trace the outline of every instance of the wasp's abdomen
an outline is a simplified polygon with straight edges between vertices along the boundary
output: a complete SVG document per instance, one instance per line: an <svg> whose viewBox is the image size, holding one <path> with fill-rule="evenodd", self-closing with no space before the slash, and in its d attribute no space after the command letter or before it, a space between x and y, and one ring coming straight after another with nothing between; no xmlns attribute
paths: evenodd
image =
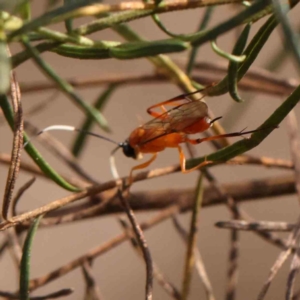
<svg viewBox="0 0 300 300"><path fill-rule="evenodd" d="M184 128L184 132L187 134L191 134L200 133L207 130L211 125L210 120L208 117L205 117L200 119L191 125Z"/></svg>

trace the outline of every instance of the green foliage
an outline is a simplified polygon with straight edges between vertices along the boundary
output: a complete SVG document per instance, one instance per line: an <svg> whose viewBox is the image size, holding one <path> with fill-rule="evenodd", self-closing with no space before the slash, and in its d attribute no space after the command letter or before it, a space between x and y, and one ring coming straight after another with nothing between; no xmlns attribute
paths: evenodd
<svg viewBox="0 0 300 300"><path fill-rule="evenodd" d="M186 92L192 92L194 86L199 87L199 83L191 81L189 76L196 58L197 49L206 42L213 41L223 34L244 24L244 30L233 47L232 55L215 47L218 54L229 59L228 74L218 83L207 88L206 94L210 96L220 95L228 92L235 101L242 101L237 90L237 84L244 76L253 63L279 22L283 25L286 38L292 46L296 59L300 49L295 41L295 37L285 14L287 7L283 8L274 0L275 16L273 12L273 4L268 1L256 1L244 7L242 1L231 1L241 8L236 15L213 27L208 29L208 22L213 12L210 1L202 1L186 2L182 4L161 1L140 3L139 5L130 2L124 7L122 3L113 5L90 1L82 1L65 1L61 6L51 9L38 17L31 19L31 1L26 1L15 7L15 11L3 12L0 16L1 31L0 52L0 72L1 78L0 93L5 94L9 87L9 71L11 66L16 67L31 58L38 66L73 102L85 115L87 119L83 128L89 127L95 122L105 131L109 131L109 125L99 110L101 106L96 103L94 107L90 105L78 95L72 86L57 74L47 62L39 54L46 51L52 51L60 55L77 59L128 59L147 58L166 76L181 87ZM207 8L206 13L196 33L182 34L171 33L164 25L159 18L159 14L181 9L194 8ZM162 31L171 37L167 39L147 41L136 34L125 22L146 17L151 15L154 21ZM41 156L29 144L27 150L33 159L56 183L69 190L77 189L65 182L55 171L51 169ZM188 66L188 74L184 73L177 65L166 56L159 55L177 52L183 52L192 49ZM111 28L124 38L126 42L97 40L86 36L92 33L99 32L106 28ZM227 160L237 154L249 150L252 146L245 146L242 141L222 150L221 160ZM6 47L11 41L23 43L25 50L19 52L10 59ZM248 42L250 25L268 15L269 17L255 34L253 38ZM86 16L94 16L94 20L76 28L71 20ZM45 26L65 21L66 32L56 31ZM81 136L73 150L77 156L85 140ZM220 0L211 2L216 6L229 2ZM8 117L8 107L3 99L2 107ZM286 115L286 111L279 109L275 115ZM298 2L293 0L287 9L292 9ZM279 117L276 122L268 125L273 128L279 124ZM111 93L106 93L103 97L105 103ZM213 154L209 159L220 159L217 154ZM38 44L33 47L32 42L37 40ZM12 120L9 125L13 127Z"/></svg>
<svg viewBox="0 0 300 300"><path fill-rule="evenodd" d="M238 107L239 103L247 100L240 96L238 86L266 45L275 29L281 25L286 43L300 70L300 48L299 39L286 14L298 4L299 0L290 0L283 4L278 0L266 1L214 0L173 1L165 0L121 1L116 4L109 4L94 0L47 0L44 12L33 18L31 12L35 1L25 0L0 0L0 105L4 118L14 135L25 142L25 150L33 161L48 178L62 188L75 193L25 213L17 214L18 195L13 202L13 217L7 218L10 201L3 205L2 214L4 220L0 224L0 230L19 225L16 231L17 235L26 229L26 222L38 216L29 230L24 244L20 266L19 298L29 300L29 292L65 274L79 266L83 266L90 293L95 292L93 278L90 268L95 257L109 250L93 250L71 263L51 273L42 280L30 280L30 260L32 240L39 222L43 215L72 203L77 200L119 187L120 181L110 181L99 185L79 167L76 160L86 145L87 137L86 133L95 125L108 134L112 131L102 111L112 95L127 79L105 80L106 88L92 104L78 94L73 84L58 74L41 54L47 52L77 60L106 60L115 61L139 59L147 59L154 67L153 78L166 80L177 85L185 94L175 100L188 98L199 100L196 94L200 92L205 96L218 96L227 93L231 96L234 107ZM12 80L13 71L28 60L32 60L53 86L71 100L71 104L83 115L81 126L71 148L71 152L64 156L64 160L82 177L78 180L58 174L47 162L34 146L23 129L22 101L15 101L18 88L17 80ZM204 157L195 157L186 161L186 170L208 161L207 168L218 163L223 163L256 147L282 122L298 103L300 99L300 86L288 85L290 93L277 109L269 114L256 131L252 130L246 133L252 133L249 139L242 139L230 145L225 139L215 146L218 150ZM201 174L197 188L191 224L182 295L175 296L186 300L188 294L194 261L194 250L198 215L203 196L202 176L209 179L222 197L228 198L206 168ZM211 43L212 49L220 58L228 63L222 76L217 82L199 82L198 77L192 77L192 72L196 68L198 52L205 43ZM171 13L187 9L198 9L202 13L197 30L186 34L173 32L167 28L160 18L160 14ZM115 194L109 192L95 205L91 201L86 205L78 206L78 211L69 213L67 209L56 216L54 214L44 221L46 226L56 225L96 216L108 209L109 194ZM164 38L148 40L141 36L130 27L130 21L150 18L163 34ZM211 27L210 21L218 7L229 4L235 7L234 13ZM216 41L225 34L234 31L238 35L230 53L217 46ZM137 181L173 173L180 169L176 166L155 172L139 174ZM184 67L170 58L169 53L189 53L188 62ZM103 40L99 37L104 29L109 29L119 36L119 40ZM119 195L126 207L134 229L139 233L139 229L126 201L130 194L123 198L119 189ZM70 294L72 289L65 289L36 299L46 299ZM215 121L213 128L218 138L224 138L224 129ZM275 69L286 53L274 55L276 62L269 65L269 69ZM10 48L14 42L24 47L11 57ZM230 204L235 200L226 199L235 219L239 219L238 210ZM164 125L164 116L171 116L167 113L158 117L158 123ZM211 138L188 141L192 143L214 140ZM136 170L149 165L151 160L132 169ZM243 132L226 134L226 137L241 136ZM75 20L80 18L83 24L77 27ZM53 25L62 25L60 30L53 29ZM152 271L149 271L150 284L152 288ZM141 238L140 245L144 251L146 247ZM179 130L174 126L167 134ZM185 158L181 152L181 163L185 162ZM19 196L26 190L25 185L20 191ZM177 202L176 209L177 214L181 204ZM146 263L148 270L152 270L152 265ZM110 245L122 241L117 238ZM229 276L235 277L234 272L229 272ZM299 171L295 162L296 176ZM17 175L10 181L15 183ZM17 111L21 116L17 121ZM40 174L36 169L30 171ZM13 195L14 184L10 191ZM182 108L176 106L177 112ZM117 172L112 168L115 177ZM70 131L75 128L68 126ZM87 187L87 182L92 185Z"/></svg>
<svg viewBox="0 0 300 300"><path fill-rule="evenodd" d="M28 233L25 240L23 248L21 261L20 266L20 299L23 300L29 300L29 292L30 270L30 264L32 245L34 237L38 227L39 223L43 216L44 215L42 215L35 219L34 220L31 226L28 231Z"/></svg>

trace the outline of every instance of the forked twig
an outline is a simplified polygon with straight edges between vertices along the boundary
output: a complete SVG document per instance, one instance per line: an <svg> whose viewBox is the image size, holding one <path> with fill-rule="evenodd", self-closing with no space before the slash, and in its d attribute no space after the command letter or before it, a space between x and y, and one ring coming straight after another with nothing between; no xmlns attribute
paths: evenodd
<svg viewBox="0 0 300 300"><path fill-rule="evenodd" d="M279 177L271 177L263 179L239 181L234 183L220 185L221 189L228 195L234 198L237 202L254 201L258 199L262 200L267 199L281 195L289 195L295 192L294 180L292 176L281 176ZM190 210L193 204L194 189L190 188L183 188L173 189L174 188L151 191L138 191L131 194L129 199L131 207L136 211L141 210L153 210L162 209L175 204L179 206L182 212ZM216 192L215 187L209 186L204 189L203 207L218 205L223 205L226 200L226 196ZM80 203L78 206L66 207L56 211L50 212L46 221L42 221L41 225L49 222L49 226L55 222L55 217L64 217L71 213L79 213L82 209ZM119 213L123 211L119 201L113 200L107 208L98 211L98 215L104 215L108 214ZM107 197L106 193L103 198L98 195L94 195L89 198L84 205L83 210L92 203L96 205L112 195L112 189ZM49 217L53 218L52 222Z"/></svg>
<svg viewBox="0 0 300 300"><path fill-rule="evenodd" d="M5 189L3 200L2 209L2 216L5 221L8 217L9 208L15 185L17 177L19 172L21 160L21 154L23 147L23 116L21 99L21 95L18 83L14 71L11 71L11 95L12 103L14 114L14 132L13 145L11 155L11 162L8 173Z"/></svg>
<svg viewBox="0 0 300 300"><path fill-rule="evenodd" d="M280 222L262 221L250 222L243 220L232 220L228 221L220 221L215 224L217 227L225 229L232 229L250 231L281 231L285 232L286 231L290 232L291 231L295 228L296 224L293 224L284 222Z"/></svg>
<svg viewBox="0 0 300 300"><path fill-rule="evenodd" d="M225 192L238 201L244 201L264 198L287 194L292 194L295 192L294 179L292 176L283 176L259 180L255 180L240 182L236 184L228 184L224 185ZM8 222L4 222L0 223L0 230L17 225L33 218L41 214L49 212L65 206L70 203L86 197L95 195L104 191L112 189L116 187L116 182L113 180L100 185L94 186L82 192L73 194L54 201L41 207L14 217ZM184 211L190 208L192 203L194 191L189 189L184 189L180 190L164 190L160 192L147 193L147 198L145 193L139 193L144 202L138 201L134 201L133 205L134 209L153 209L164 208L170 205L176 204L180 205L182 210ZM175 170L179 170L180 166L176 165L174 166L140 173L134 177L134 181L142 180L148 178L160 176ZM218 205L224 202L225 198L215 193L213 188L207 188L204 193L204 206ZM101 213L110 213L122 212L122 208L113 202L109 211Z"/></svg>
<svg viewBox="0 0 300 300"><path fill-rule="evenodd" d="M127 235L124 233L115 237L101 245L89 251L85 254L79 257L51 272L46 275L40 277L35 279L31 280L30 285L30 291L34 290L68 273L76 268L81 266L86 260L90 260L95 258L105 253L128 239ZM142 230L146 230L156 225L175 214L179 212L178 206L174 205L165 209L160 212L155 216L140 225Z"/></svg>
<svg viewBox="0 0 300 300"><path fill-rule="evenodd" d="M231 300L235 299L235 294L237 285L238 277L238 269L239 247L239 238L237 230L233 229L231 232L230 241L229 259L229 264L227 274L227 279L226 296L225 300ZM226 204L231 213L233 219L239 219L247 216L238 206L236 200L227 193L222 188L216 179L209 170L205 170L206 177L211 184L211 185L216 191L220 196L225 198Z"/></svg>
<svg viewBox="0 0 300 300"><path fill-rule="evenodd" d="M175 286L166 279L166 278L159 268L157 264L153 261L153 273L154 277L157 281L170 296L175 299L180 300L181 300L181 296L179 292ZM132 247L139 256L142 257L143 255L131 229L128 224L124 218L119 218L118 220L130 240L130 245L131 243Z"/></svg>
<svg viewBox="0 0 300 300"><path fill-rule="evenodd" d="M55 217L53 217L45 218L44 222L41 223L42 226L51 226L59 224L63 224L73 222L79 220L83 220L87 218L98 216L101 212L105 210L108 205L112 203L111 202L117 198L117 193L113 193L112 195L109 195L101 200L100 203L91 206L91 205L78 211L72 212L74 213L69 213Z"/></svg>
<svg viewBox="0 0 300 300"><path fill-rule="evenodd" d="M86 295L85 299L88 299L99 300L103 299L102 294L101 296L100 290L96 282L92 269L91 264L92 266L91 262L85 261L82 265L82 270L86 284Z"/></svg>
<svg viewBox="0 0 300 300"><path fill-rule="evenodd" d="M194 248L195 262L195 266L198 274L204 287L206 294L208 300L214 300L216 299L214 295L212 286L205 268L200 252L197 248ZM187 231L183 228L178 219L175 215L172 218L173 223L175 228L185 243L189 242L188 241L188 235Z"/></svg>
<svg viewBox="0 0 300 300"><path fill-rule="evenodd" d="M299 235L298 238L298 242L296 251L294 253L291 264L287 282L286 295L286 300L292 300L294 297L294 287L296 276L299 272L300 266L300 252L299 239Z"/></svg>
<svg viewBox="0 0 300 300"><path fill-rule="evenodd" d="M287 243L287 249L281 252L273 265L270 270L269 276L268 276L267 280L263 286L257 298L257 300L263 300L271 284L277 273L290 254L292 253L294 246L295 248L296 238L300 231L300 217L297 222L297 224L293 231L289 236Z"/></svg>
<svg viewBox="0 0 300 300"><path fill-rule="evenodd" d="M37 178L33 177L28 181L24 184L24 185L20 187L17 193L12 201L12 216L16 216L17 214L16 208L19 201L25 192L32 186L36 179Z"/></svg>
<svg viewBox="0 0 300 300"><path fill-rule="evenodd" d="M22 248L19 242L18 236L15 230L15 228L9 228L5 233L7 240L9 244L9 248L14 262L16 267L17 273L18 275L19 273L19 268L22 255Z"/></svg>
<svg viewBox="0 0 300 300"><path fill-rule="evenodd" d="M287 117L288 130L290 138L290 145L292 160L295 166L294 170L295 176L295 181L296 189L299 203L300 205L300 153L299 155L300 147L300 142L299 133L296 116L294 110L292 110ZM299 231L295 238L299 242L295 243L297 244L296 252L295 250L292 260L288 277L286 295L286 300L291 300L293 297L293 293L296 274L299 272L300 266L300 257L299 259L300 251L300 243L299 245L300 237L300 233ZM299 222L296 226L300 226L300 219Z"/></svg>
<svg viewBox="0 0 300 300"><path fill-rule="evenodd" d="M295 227L289 237L288 242L288 248L280 254L274 265L271 270L269 277L267 281L264 285L258 297L258 300L262 300L267 292L270 285L277 272L287 258L292 252L292 248L298 245L294 254L290 271L288 278L287 288L286 295L286 300L291 300L292 298L294 282L296 273L298 272L300 267L299 252L299 245L300 231L300 218L299 218ZM298 196L298 200L300 201L300 173L299 140L298 135L297 124L295 116L292 110L287 117L290 136L291 155L295 166L295 176L296 188Z"/></svg>

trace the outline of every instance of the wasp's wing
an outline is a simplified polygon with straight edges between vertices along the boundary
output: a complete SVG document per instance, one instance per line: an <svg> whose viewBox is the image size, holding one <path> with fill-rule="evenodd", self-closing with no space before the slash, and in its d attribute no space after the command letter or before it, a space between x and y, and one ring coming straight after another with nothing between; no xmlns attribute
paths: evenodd
<svg viewBox="0 0 300 300"><path fill-rule="evenodd" d="M178 132L184 132L184 129L192 125L201 119L208 116L208 108L205 102L199 101L194 101L192 102L186 103L178 106L162 114L156 118L144 124L143 127L145 131L142 144L145 144L157 138L171 133Z"/></svg>
<svg viewBox="0 0 300 300"><path fill-rule="evenodd" d="M207 104L201 101L192 101L194 102L187 103L180 106L175 109L169 111L170 124L170 128L171 126L173 132L179 132L183 131L188 127L199 121L199 120L203 118L208 117L208 109Z"/></svg>

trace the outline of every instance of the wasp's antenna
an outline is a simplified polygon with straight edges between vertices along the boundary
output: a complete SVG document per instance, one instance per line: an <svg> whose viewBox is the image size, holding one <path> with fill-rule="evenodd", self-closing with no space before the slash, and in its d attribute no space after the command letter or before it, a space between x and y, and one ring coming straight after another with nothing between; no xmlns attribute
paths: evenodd
<svg viewBox="0 0 300 300"><path fill-rule="evenodd" d="M124 143L119 143L105 136L95 133L79 129L73 126L65 125L53 125L48 127L47 127L42 130L35 135L35 137L36 137L48 131L58 130L71 131L80 132L105 140L114 144L118 145L111 153L110 158L110 162L111 172L115 180L121 179L117 171L114 155L116 151L124 146ZM23 147L25 148L31 140L30 138L24 145Z"/></svg>
<svg viewBox="0 0 300 300"><path fill-rule="evenodd" d="M210 121L210 123L211 125L218 120L222 118L222 116L218 117L217 117Z"/></svg>
<svg viewBox="0 0 300 300"><path fill-rule="evenodd" d="M55 130L73 131L85 133L85 134L100 138L109 142L119 145L120 143L117 142L107 137L92 132L86 131L76 128L72 126L66 125L54 125L47 127L42 130L35 135L38 136L45 132ZM29 139L24 145L23 147L25 148L30 141Z"/></svg>

